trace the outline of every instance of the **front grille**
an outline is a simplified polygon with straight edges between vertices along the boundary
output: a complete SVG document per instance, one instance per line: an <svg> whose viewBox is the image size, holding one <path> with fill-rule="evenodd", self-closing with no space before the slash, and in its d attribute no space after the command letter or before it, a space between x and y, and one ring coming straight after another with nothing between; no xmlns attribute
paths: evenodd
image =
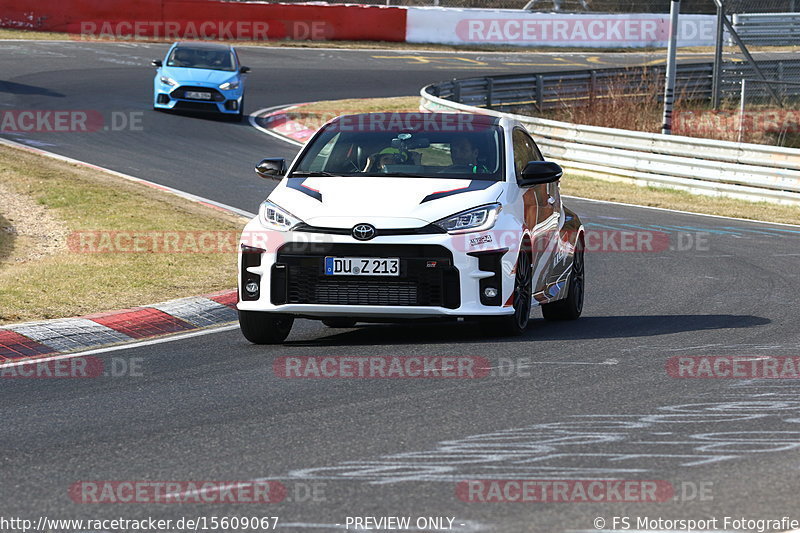
<svg viewBox="0 0 800 533"><path fill-rule="evenodd" d="M178 101L173 108L174 110L187 111L212 112L218 112L219 110L216 104L212 103L195 102L185 101Z"/></svg>
<svg viewBox="0 0 800 533"><path fill-rule="evenodd" d="M417 285L413 282L374 282L321 280L314 286L314 296L318 304L358 305L408 306L423 305L437 305L430 302L440 302L438 287L433 290L424 287L420 292L426 302L421 302L418 294Z"/></svg>
<svg viewBox="0 0 800 533"><path fill-rule="evenodd" d="M417 228L399 229L382 229L376 228L375 237L386 236L425 235L428 234L444 234L448 232L435 224L430 224L425 226ZM293 231L327 234L342 235L352 235L354 228L333 228L312 226L304 223L302 223L292 228Z"/></svg>
<svg viewBox="0 0 800 533"><path fill-rule="evenodd" d="M307 244L290 243L280 249L277 256L277 262L272 271L272 303L278 305L287 303L295 304L349 305L410 306L434 306L454 309L460 306L459 272L453 265L452 254L444 247L428 245L353 245L349 244L315 245L313 252L306 250ZM400 257L402 275L395 277L384 277L328 276L324 274L324 260L325 256L344 257Z"/></svg>
<svg viewBox="0 0 800 533"><path fill-rule="evenodd" d="M172 98L179 99L187 99L185 95L187 91L211 93L211 102L221 102L225 100L225 97L217 90L213 88L207 87L183 86L172 91L171 94ZM207 102L210 100L194 100L192 101Z"/></svg>

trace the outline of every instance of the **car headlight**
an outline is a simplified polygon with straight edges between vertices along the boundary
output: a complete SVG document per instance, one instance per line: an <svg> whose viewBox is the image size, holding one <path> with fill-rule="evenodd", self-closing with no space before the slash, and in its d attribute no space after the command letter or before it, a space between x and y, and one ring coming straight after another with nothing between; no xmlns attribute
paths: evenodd
<svg viewBox="0 0 800 533"><path fill-rule="evenodd" d="M178 82L170 78L165 76L161 76L160 78L160 82L165 85L170 86L174 86L178 85Z"/></svg>
<svg viewBox="0 0 800 533"><path fill-rule="evenodd" d="M219 89L224 90L234 90L239 88L240 84L239 80L230 80L230 81L223 83L219 85Z"/></svg>
<svg viewBox="0 0 800 533"><path fill-rule="evenodd" d="M501 204L497 203L479 207L462 212L433 223L451 234L480 231L491 229L494 225L498 215L502 208Z"/></svg>
<svg viewBox="0 0 800 533"><path fill-rule="evenodd" d="M259 220L263 226L281 231L288 231L302 222L301 220L282 208L270 201L266 201L261 204L259 211Z"/></svg>

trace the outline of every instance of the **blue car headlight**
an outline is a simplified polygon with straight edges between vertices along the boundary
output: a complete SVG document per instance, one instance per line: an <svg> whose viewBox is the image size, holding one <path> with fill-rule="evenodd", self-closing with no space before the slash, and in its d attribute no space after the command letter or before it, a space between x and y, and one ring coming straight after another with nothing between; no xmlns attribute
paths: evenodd
<svg viewBox="0 0 800 533"><path fill-rule="evenodd" d="M160 78L160 82L164 85L171 86L177 86L178 82L166 76L161 76Z"/></svg>
<svg viewBox="0 0 800 533"><path fill-rule="evenodd" d="M219 85L219 89L224 90L233 90L238 89L240 85L240 81L237 79L233 79Z"/></svg>

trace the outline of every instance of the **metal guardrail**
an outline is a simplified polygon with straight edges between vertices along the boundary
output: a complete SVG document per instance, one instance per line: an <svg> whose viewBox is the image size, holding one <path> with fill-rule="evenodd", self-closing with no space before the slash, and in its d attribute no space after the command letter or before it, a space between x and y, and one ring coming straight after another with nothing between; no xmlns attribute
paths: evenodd
<svg viewBox="0 0 800 533"><path fill-rule="evenodd" d="M555 72L522 75L516 74L452 80L430 85L431 95L469 105L491 109L525 106L530 106L539 111L586 103L595 98L603 98L609 95L633 97L640 96L653 96L662 100L665 71L665 66L654 66ZM676 94L689 98L710 99L712 92L712 80L713 64L678 64L677 71ZM741 78L753 79L757 75L748 63L739 63L734 66L728 65L722 75L721 94L723 98L739 98ZM787 80L786 72L800 72L800 60L783 60L759 61L759 67L769 80ZM800 96L800 86L786 86L781 94ZM652 87L657 88L654 95Z"/></svg>
<svg viewBox="0 0 800 533"><path fill-rule="evenodd" d="M800 45L800 13L763 13L761 14L733 14L733 26L744 43L750 45Z"/></svg>
<svg viewBox="0 0 800 533"><path fill-rule="evenodd" d="M535 135L544 154L567 168L617 179L628 179L640 184L676 188L698 193L788 204L800 204L800 150L763 145L748 144L581 125L511 114L476 106L490 102L497 108L500 102L494 100L498 94L479 96L481 88L486 89L486 78L429 85L421 90L421 107L430 111L454 111L513 117L523 123ZM517 76L520 85L542 79L543 75ZM534 101L546 106L545 91L541 92L542 98L537 100L534 87ZM512 84L513 76L503 76L505 84ZM517 100L525 97L512 92L510 99ZM452 101L453 96L461 96L462 102ZM460 95L450 87L461 86Z"/></svg>

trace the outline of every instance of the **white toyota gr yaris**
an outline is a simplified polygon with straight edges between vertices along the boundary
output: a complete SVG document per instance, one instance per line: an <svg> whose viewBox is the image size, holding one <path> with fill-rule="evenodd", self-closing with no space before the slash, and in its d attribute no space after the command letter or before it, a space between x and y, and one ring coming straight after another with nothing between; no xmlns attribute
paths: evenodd
<svg viewBox="0 0 800 533"><path fill-rule="evenodd" d="M533 303L540 306L546 320L576 320L582 312L584 288L584 229L577 215L562 205L558 184L563 171L556 163L544 161L538 147L522 125L510 119L468 114L384 113L341 116L328 123L317 132L288 167L283 159L264 159L255 170L260 176L281 180L242 233L239 260L239 321L244 336L254 344L283 343L296 317L316 319L332 327L350 327L357 322L380 322L422 318L476 319L489 335L520 335L526 328Z"/></svg>

